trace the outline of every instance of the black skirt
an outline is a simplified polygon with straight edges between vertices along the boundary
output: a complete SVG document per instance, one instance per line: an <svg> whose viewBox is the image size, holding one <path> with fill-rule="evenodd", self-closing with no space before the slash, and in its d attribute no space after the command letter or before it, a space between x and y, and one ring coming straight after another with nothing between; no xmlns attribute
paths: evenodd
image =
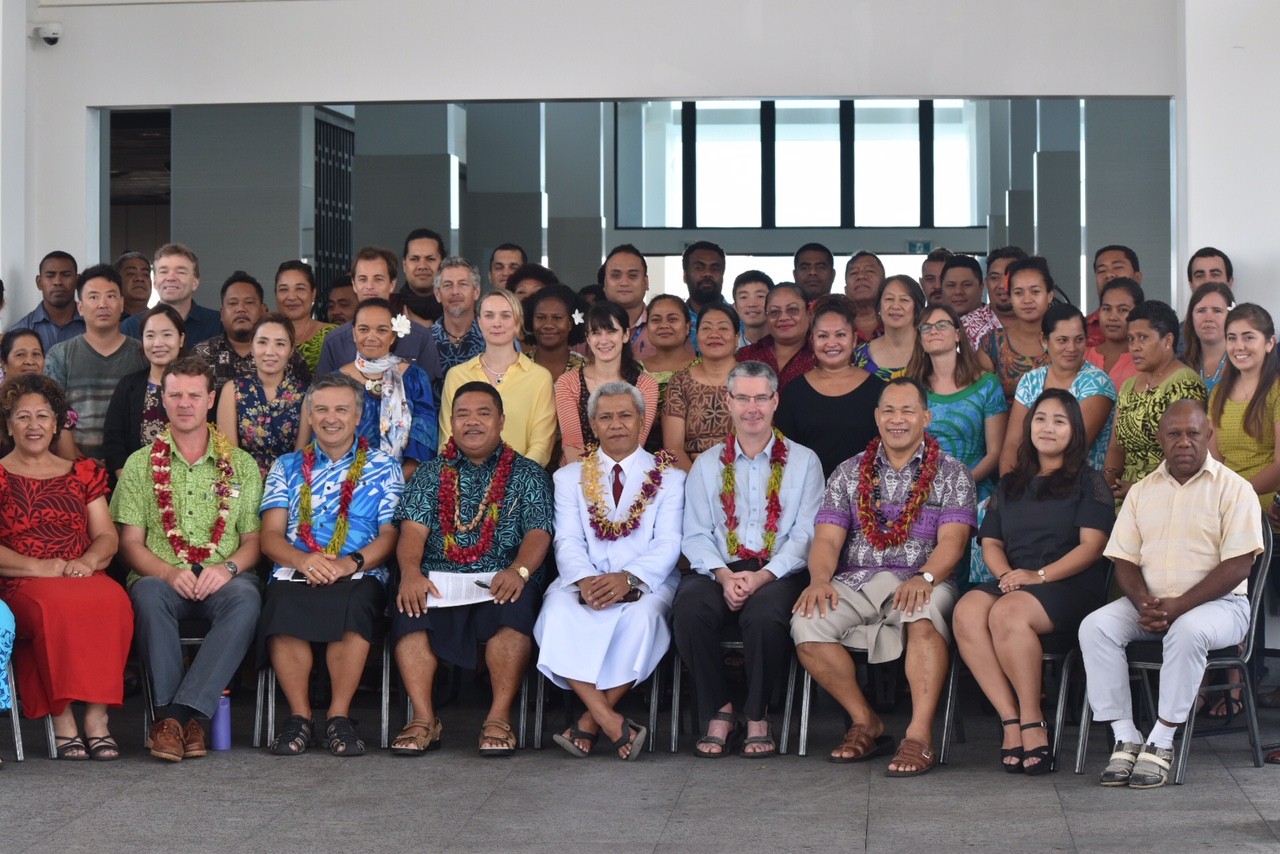
<svg viewBox="0 0 1280 854"><path fill-rule="evenodd" d="M383 585L375 578L367 576L356 581L346 580L329 585L313 587L302 582L274 581L267 586L258 629L257 652L259 667L270 663L267 639L273 635L284 635L315 643L329 643L340 641L347 632L354 632L368 640L373 639L377 625L383 621L387 600Z"/></svg>
<svg viewBox="0 0 1280 854"><path fill-rule="evenodd" d="M500 629L505 627L532 636L542 597L542 591L536 583L527 583L517 600L500 605L490 602L472 605L427 609L421 616L416 618L393 609L391 634L394 640L419 631L427 631L432 652L440 659L463 668L475 669L477 645L490 639Z"/></svg>

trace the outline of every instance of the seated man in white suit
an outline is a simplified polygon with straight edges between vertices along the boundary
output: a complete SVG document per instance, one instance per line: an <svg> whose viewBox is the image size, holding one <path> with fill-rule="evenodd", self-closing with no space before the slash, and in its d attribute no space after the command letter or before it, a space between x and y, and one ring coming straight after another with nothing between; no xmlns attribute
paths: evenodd
<svg viewBox="0 0 1280 854"><path fill-rule="evenodd" d="M533 633L541 652L536 667L560 688L571 688L586 706L586 714L554 740L574 757L586 758L602 734L619 758L633 760L639 757L648 730L621 715L614 708L632 687L652 674L671 643L668 619L679 577L675 567L680 554L685 476L665 450L655 457L639 447L645 404L637 388L621 381L603 384L590 395L586 412L600 447L555 472L555 553L559 575L548 589Z"/></svg>

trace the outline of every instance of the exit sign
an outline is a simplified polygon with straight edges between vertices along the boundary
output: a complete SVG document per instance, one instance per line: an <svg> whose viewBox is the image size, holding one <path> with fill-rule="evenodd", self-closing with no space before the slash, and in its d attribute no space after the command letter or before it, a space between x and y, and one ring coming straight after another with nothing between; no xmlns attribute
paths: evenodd
<svg viewBox="0 0 1280 854"><path fill-rule="evenodd" d="M932 251L932 242L921 240L907 240L908 254L926 255Z"/></svg>

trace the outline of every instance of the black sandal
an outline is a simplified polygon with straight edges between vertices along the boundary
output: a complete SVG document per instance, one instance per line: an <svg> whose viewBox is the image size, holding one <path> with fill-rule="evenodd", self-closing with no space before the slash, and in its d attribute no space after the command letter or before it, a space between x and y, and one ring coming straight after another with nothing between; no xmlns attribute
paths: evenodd
<svg viewBox="0 0 1280 854"><path fill-rule="evenodd" d="M727 756L732 752L743 731L741 726L732 713L718 711L711 716L711 721L731 722L733 726L729 734L724 738L705 734L695 743L694 754L700 758L717 759ZM704 745L721 747L720 752L715 753L700 749Z"/></svg>
<svg viewBox="0 0 1280 854"><path fill-rule="evenodd" d="M120 758L119 746L112 736L108 735L88 738L88 752L91 759L97 761L113 761Z"/></svg>
<svg viewBox="0 0 1280 854"><path fill-rule="evenodd" d="M90 757L86 743L77 735L68 737L55 735L56 752L56 758L60 760L75 761L88 761Z"/></svg>
<svg viewBox="0 0 1280 854"><path fill-rule="evenodd" d="M360 739L353 723L350 718L343 716L335 716L326 721L326 733L328 748L332 755L340 757L364 756L366 749L365 743Z"/></svg>
<svg viewBox="0 0 1280 854"><path fill-rule="evenodd" d="M1020 728L1024 731L1041 728L1045 729L1050 742L1043 746L1029 749L1024 748L1024 758L1022 770L1027 776L1036 776L1046 774L1052 771L1052 736L1046 721L1042 720L1037 722L1021 724ZM1034 765L1026 765L1027 760L1037 760Z"/></svg>
<svg viewBox="0 0 1280 854"><path fill-rule="evenodd" d="M293 715L285 721L282 731L272 742L269 749L272 754L283 756L299 755L307 750L313 743L313 721L301 716Z"/></svg>
<svg viewBox="0 0 1280 854"><path fill-rule="evenodd" d="M1014 748L1000 748L1001 763L1005 771L1010 774L1023 773L1024 748L1020 745ZM1000 721L1002 728L1009 726L1020 726L1020 719L1015 718ZM1015 758L1019 761L1013 763L1004 762L1009 758Z"/></svg>

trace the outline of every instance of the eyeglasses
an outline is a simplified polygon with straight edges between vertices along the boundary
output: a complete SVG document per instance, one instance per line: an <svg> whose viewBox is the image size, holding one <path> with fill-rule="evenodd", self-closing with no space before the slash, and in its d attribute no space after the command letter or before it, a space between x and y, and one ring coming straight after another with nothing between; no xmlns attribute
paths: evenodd
<svg viewBox="0 0 1280 854"><path fill-rule="evenodd" d="M918 330L921 335L929 334L934 331L945 332L956 328L954 323L946 318L932 323L922 323L918 325Z"/></svg>
<svg viewBox="0 0 1280 854"><path fill-rule="evenodd" d="M775 320L781 318L784 314L789 317L795 318L801 316L804 310L803 306L792 304L783 309L775 307L767 310L765 315L770 319Z"/></svg>
<svg viewBox="0 0 1280 854"><path fill-rule="evenodd" d="M755 395L755 396L735 394L730 397L735 402L743 406L754 403L759 406L766 405L774 396L773 394Z"/></svg>

